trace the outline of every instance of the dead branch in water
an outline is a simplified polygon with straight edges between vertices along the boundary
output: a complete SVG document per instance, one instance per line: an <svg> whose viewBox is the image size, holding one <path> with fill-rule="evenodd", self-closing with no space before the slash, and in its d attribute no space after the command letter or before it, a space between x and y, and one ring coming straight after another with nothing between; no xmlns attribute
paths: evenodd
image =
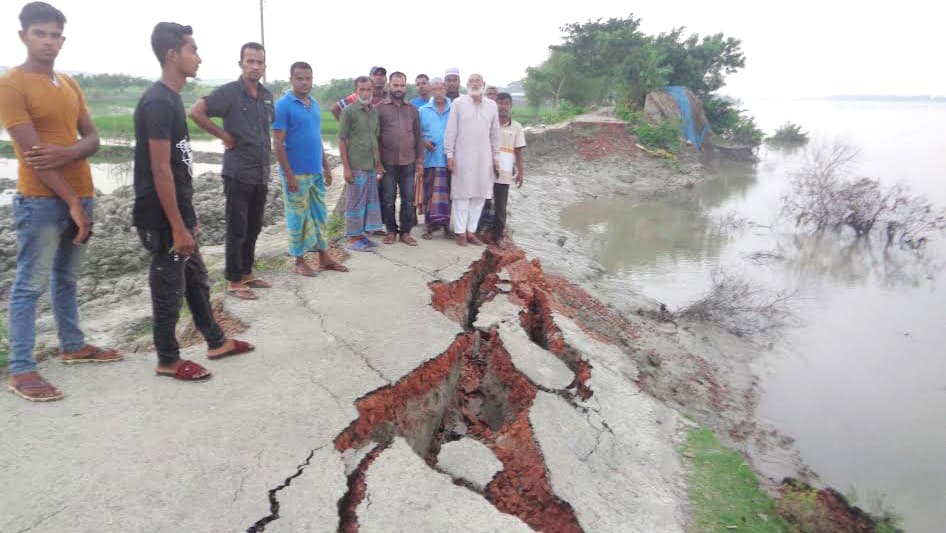
<svg viewBox="0 0 946 533"><path fill-rule="evenodd" d="M761 285L741 276L715 270L712 276L712 285L706 294L676 312L675 317L715 324L734 335L741 337L757 337L770 334L797 321L797 316L791 303L797 292L785 293L773 293Z"/></svg>

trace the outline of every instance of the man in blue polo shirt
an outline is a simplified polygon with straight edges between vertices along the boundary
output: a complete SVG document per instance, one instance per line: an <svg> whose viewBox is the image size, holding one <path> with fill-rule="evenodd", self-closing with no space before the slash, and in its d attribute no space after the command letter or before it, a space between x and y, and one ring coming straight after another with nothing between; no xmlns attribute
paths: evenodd
<svg viewBox="0 0 946 533"><path fill-rule="evenodd" d="M289 252L295 259L294 273L305 276L315 276L316 270L303 259L307 251L318 251L320 269L347 272L347 268L331 259L327 252L328 246L323 231L327 218L325 199L326 186L332 183L331 169L325 155L320 131L321 121L321 111L319 105L309 94L312 88L312 67L304 62L295 62L290 69L290 81L292 89L276 103L276 116L273 126L274 142L284 189L284 204L289 237Z"/></svg>

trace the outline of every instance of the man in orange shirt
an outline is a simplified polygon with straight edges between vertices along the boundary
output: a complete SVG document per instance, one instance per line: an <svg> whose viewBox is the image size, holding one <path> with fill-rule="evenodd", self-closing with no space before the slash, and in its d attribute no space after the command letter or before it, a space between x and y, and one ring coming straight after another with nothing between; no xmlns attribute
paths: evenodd
<svg viewBox="0 0 946 533"><path fill-rule="evenodd" d="M28 50L26 62L0 76L0 119L12 137L19 163L17 191L13 204L18 248L16 277L10 293L9 311L11 391L30 401L49 401L61 399L64 394L38 374L34 357L36 306L39 298L51 283L51 300L60 342L62 363L109 362L120 360L122 356L114 350L88 345L79 326L76 296L76 284L86 243L91 234L94 190L87 158L98 150L99 138L85 104L84 95L74 80L54 71L54 62L65 40L63 33L65 18L60 11L43 2L32 2L22 8L20 38Z"/></svg>

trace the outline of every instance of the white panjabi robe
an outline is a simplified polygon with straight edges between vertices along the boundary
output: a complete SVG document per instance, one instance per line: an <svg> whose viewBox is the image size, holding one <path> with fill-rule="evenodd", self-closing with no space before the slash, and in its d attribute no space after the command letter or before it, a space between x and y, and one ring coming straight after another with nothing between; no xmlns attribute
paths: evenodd
<svg viewBox="0 0 946 533"><path fill-rule="evenodd" d="M453 101L444 139L445 156L454 159L454 169L451 175L451 199L465 199L476 198L491 199L495 180L494 163L499 158L500 136L500 128L496 103L485 97L478 104L467 94Z"/></svg>

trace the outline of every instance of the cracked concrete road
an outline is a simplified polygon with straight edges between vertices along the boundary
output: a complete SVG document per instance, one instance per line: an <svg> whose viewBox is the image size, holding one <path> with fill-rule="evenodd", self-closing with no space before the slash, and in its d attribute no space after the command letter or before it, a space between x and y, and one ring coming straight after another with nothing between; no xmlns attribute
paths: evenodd
<svg viewBox="0 0 946 533"><path fill-rule="evenodd" d="M227 299L226 311L251 327L241 336L257 345L254 354L207 363L202 345L185 350L185 355L207 365L215 374L208 383L188 384L153 377L154 354L129 353L124 362L112 365L67 367L51 360L41 364L41 371L68 394L65 401L31 405L9 394L0 395L0 531L176 531L211 532L244 530L271 514L270 491L301 471L276 494L280 515L266 525L266 531L335 531L339 526L339 502L349 489L349 474L364 454L353 457L336 452L333 440L359 416L354 401L396 381L446 350L462 328L431 307L430 281L458 279L483 250L438 239L413 248L399 244L378 247L378 253L354 254L347 263L351 273L324 272L311 279L285 273L266 276L275 284L255 302ZM631 380L633 363L619 351L588 338L567 318L555 317L564 335L592 364L592 399L574 404L540 390L529 415L556 495L572 506L584 531L681 531L685 522L680 469L675 456L677 413L642 395ZM365 472L366 492L356 509L363 531L509 531L530 529L518 517L500 512L477 489L455 484L449 475L431 468L398 436ZM535 345L512 360L529 362L539 379L557 387L565 384L564 368L550 351L547 369ZM102 313L140 312L149 302L137 301ZM282 234L266 235L270 248L280 249Z"/></svg>

